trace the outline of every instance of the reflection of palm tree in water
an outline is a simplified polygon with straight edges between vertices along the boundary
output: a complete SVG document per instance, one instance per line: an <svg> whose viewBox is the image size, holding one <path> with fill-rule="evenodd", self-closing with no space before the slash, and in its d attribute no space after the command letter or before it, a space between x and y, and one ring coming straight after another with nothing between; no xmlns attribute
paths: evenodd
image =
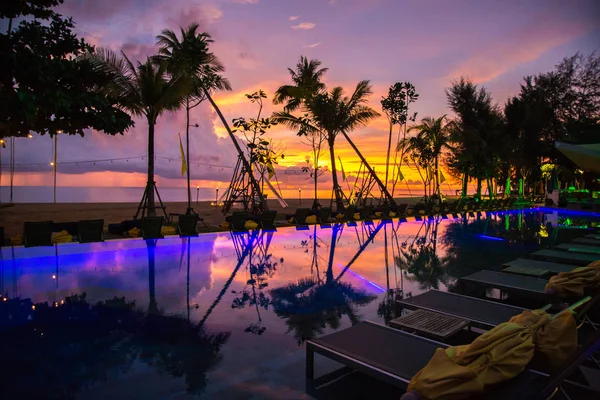
<svg viewBox="0 0 600 400"><path fill-rule="evenodd" d="M420 288L424 290L432 288L438 289L440 283L446 283L447 279L447 275L445 264L437 255L437 238L440 219L438 218L432 221L424 221L419 231L410 245L406 241L402 245L399 254L395 259L396 266L404 273L409 273L405 276L410 280L418 282ZM420 234L424 227L424 232Z"/></svg>
<svg viewBox="0 0 600 400"><path fill-rule="evenodd" d="M254 244L250 249L249 260L247 271L249 274L246 285L240 293L239 291L240 296L235 298L232 303L232 308L239 309L245 308L246 305L254 306L257 314L258 319L256 323L250 323L245 332L262 335L266 329L262 324L262 319L260 313L260 308L267 310L269 306L270 302L269 298L264 294L263 290L268 287L268 278L272 277L276 271L279 263L283 262L283 258L277 261L269 251L270 244L273 236L273 232L263 232L262 231L257 238Z"/></svg>
<svg viewBox="0 0 600 400"><path fill-rule="evenodd" d="M377 228L373 229L367 239L361 245L356 255L338 277L334 279L333 264L336 245L339 239L338 237L342 229L342 225L337 224L332 227L332 236L329 248L329 255L325 279L319 274L304 278L282 287L271 290L271 299L275 313L285 320L290 332L292 329L299 344L323 332L328 327L334 329L340 328L342 316L347 316L353 325L361 321L356 311L356 306L366 305L376 298L361 290L353 288L351 284L340 281L341 277L364 250L381 228L382 222ZM313 237L313 253L318 257L317 235L315 230ZM313 259L316 271L318 271L318 259Z"/></svg>

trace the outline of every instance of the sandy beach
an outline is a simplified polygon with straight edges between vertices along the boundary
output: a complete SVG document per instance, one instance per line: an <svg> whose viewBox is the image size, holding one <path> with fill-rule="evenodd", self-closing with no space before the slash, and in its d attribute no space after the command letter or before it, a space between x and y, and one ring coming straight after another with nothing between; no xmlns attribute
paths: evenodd
<svg viewBox="0 0 600 400"><path fill-rule="evenodd" d="M123 221L132 219L136 212L139 203L22 203L10 206L4 205L0 206L0 226L4 228L6 239L17 233L22 233L24 221L34 222L41 221L68 222L89 219L105 219L105 231L108 224L119 223ZM192 207L204 220L208 227L204 231L215 231L220 230L219 225L225 220L220 207L211 206L209 201L197 203L193 202ZM276 200L268 200L269 207L283 214L293 214L298 207L310 207L312 200L306 199L300 204L299 199L287 199L288 207L283 209ZM187 203L183 202L165 203L167 213L185 213ZM413 204L419 201L419 197L395 199L399 202ZM330 200L320 200L321 204L328 205Z"/></svg>

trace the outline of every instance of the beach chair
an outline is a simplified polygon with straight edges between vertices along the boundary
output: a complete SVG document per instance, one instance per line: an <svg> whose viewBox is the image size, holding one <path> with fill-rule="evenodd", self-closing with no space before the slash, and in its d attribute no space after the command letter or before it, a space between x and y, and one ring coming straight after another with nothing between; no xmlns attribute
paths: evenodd
<svg viewBox="0 0 600 400"><path fill-rule="evenodd" d="M177 222L177 230L180 237L194 237L198 236L197 226L198 218L198 214L179 214Z"/></svg>
<svg viewBox="0 0 600 400"><path fill-rule="evenodd" d="M259 221L260 227L264 230L270 231L274 231L276 230L275 223L275 219L277 214L277 210L264 210L260 216Z"/></svg>
<svg viewBox="0 0 600 400"><path fill-rule="evenodd" d="M104 226L104 222L103 218L98 220L80 220L78 224L78 239L80 243L102 242L104 241L103 232Z"/></svg>
<svg viewBox="0 0 600 400"><path fill-rule="evenodd" d="M53 221L45 221L43 222L25 222L24 227L23 242L25 247L46 246L52 246Z"/></svg>
<svg viewBox="0 0 600 400"><path fill-rule="evenodd" d="M361 221L362 220L368 221L372 220L372 216L374 215L374 208L371 206L363 206L359 211Z"/></svg>
<svg viewBox="0 0 600 400"><path fill-rule="evenodd" d="M579 266L585 266L594 261L598 260L599 256L594 254L571 252L567 251L555 250L551 250L545 249L534 252L530 256L535 259L553 261Z"/></svg>
<svg viewBox="0 0 600 400"><path fill-rule="evenodd" d="M293 216L294 220L294 224L298 226L303 226L307 225L306 220L306 218L310 215L311 211L309 208L298 208Z"/></svg>
<svg viewBox="0 0 600 400"><path fill-rule="evenodd" d="M474 326L483 329L490 329L501 323L508 321L510 318L523 312L526 309L491 301L458 294L439 291L434 289L421 294L395 301L397 305L408 310L413 310L422 309L468 320Z"/></svg>
<svg viewBox="0 0 600 400"><path fill-rule="evenodd" d="M397 210L395 211L396 213L396 217L405 217L407 212L408 204L406 203L401 203L400 205L399 203ZM394 211L393 209L390 211Z"/></svg>
<svg viewBox="0 0 600 400"><path fill-rule="evenodd" d="M600 240L591 238L583 237L582 238L578 238L574 239L572 243L575 244L580 244L600 247Z"/></svg>
<svg viewBox="0 0 600 400"><path fill-rule="evenodd" d="M597 255L597 259L600 259L600 247L576 243L564 243L556 246L553 248L560 250L571 252L580 253L593 254Z"/></svg>
<svg viewBox="0 0 600 400"><path fill-rule="evenodd" d="M498 289L508 293L514 293L531 297L543 298L547 296L545 292L545 287L548 281L546 279L542 279L500 272L486 270L482 270L473 274L459 278L461 282L475 284L482 287Z"/></svg>
<svg viewBox="0 0 600 400"><path fill-rule="evenodd" d="M572 271L575 267L573 265L551 262L519 258L517 259L503 264L503 272L542 278L548 277L559 273Z"/></svg>
<svg viewBox="0 0 600 400"><path fill-rule="evenodd" d="M156 217L147 216L142 219L141 231L143 239L159 239L164 237L161 232L161 230L163 223L163 217L154 216Z"/></svg>
<svg viewBox="0 0 600 400"><path fill-rule="evenodd" d="M226 220L230 225L230 229L234 231L246 231L245 224L249 217L249 213L237 211L232 213L232 215L227 217Z"/></svg>
<svg viewBox="0 0 600 400"><path fill-rule="evenodd" d="M318 389L325 387L351 374L358 372L393 386L405 389L413 376L426 366L438 348L448 348L446 344L367 321L344 330L332 333L306 342L306 390L309 395L315 395ZM579 390L594 398L597 393L587 387L567 381L580 365L600 348L600 330L591 334L586 342L578 348L556 374L548 375L528 368L516 377L496 386L482 397L486 399L509 399L513 400L548 399L559 387L564 391ZM314 366L315 354L325 357L345 366L315 379Z"/></svg>
<svg viewBox="0 0 600 400"><path fill-rule="evenodd" d="M329 224L329 220L331 216L331 208L329 208L325 207L318 210L317 216L318 222L322 225L327 225Z"/></svg>
<svg viewBox="0 0 600 400"><path fill-rule="evenodd" d="M355 220L354 215L356 214L357 210L355 206L349 206L344 210L344 214L346 221L350 222Z"/></svg>

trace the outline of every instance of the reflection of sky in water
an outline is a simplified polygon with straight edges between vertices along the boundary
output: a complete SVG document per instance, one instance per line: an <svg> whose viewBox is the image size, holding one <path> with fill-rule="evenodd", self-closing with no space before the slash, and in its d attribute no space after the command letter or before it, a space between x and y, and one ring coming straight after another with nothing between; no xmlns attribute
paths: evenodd
<svg viewBox="0 0 600 400"><path fill-rule="evenodd" d="M284 319L276 315L270 302L271 290L309 279L325 284L338 281L379 298L354 308L359 318L383 322L377 311L387 289L400 289L414 295L435 286L445 291L458 277L482 268L496 268L499 264L534 250L539 244L539 225L545 220L543 213L529 213L523 216L513 215L472 218L466 224L461 220L449 220L380 224L326 228L314 227L301 231L286 227L274 233L258 234L250 251L248 234L233 236L229 233L206 234L190 239L170 238L157 241L154 253L154 293L158 308L168 314L186 315L188 304L192 321L205 320L207 327L214 331L231 331L231 337L221 350L224 359L212 373L208 392L216 392L230 383L232 370L247 374L250 380L254 373L252 365L261 359L261 365L276 369L302 361L304 353ZM149 304L149 274L150 252L144 240L133 239L91 244L62 244L55 248L3 248L1 263L1 292L11 297L31 298L33 302L56 301L70 295L86 292L89 304L119 295L135 301L138 308L147 309ZM270 255L269 261L273 266L257 272L255 268L265 261L264 254ZM351 326L347 315L341 315L338 329ZM254 335L248 331L251 326L262 335ZM324 333L331 331L331 325L319 330ZM253 304L254 297L262 298L262 303ZM335 252L330 250L335 235ZM246 253L242 263L237 262Z"/></svg>

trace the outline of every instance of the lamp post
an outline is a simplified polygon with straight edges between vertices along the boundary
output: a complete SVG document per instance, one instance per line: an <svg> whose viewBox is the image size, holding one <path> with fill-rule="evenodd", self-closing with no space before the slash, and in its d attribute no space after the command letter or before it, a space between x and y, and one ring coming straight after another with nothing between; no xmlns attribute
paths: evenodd
<svg viewBox="0 0 600 400"><path fill-rule="evenodd" d="M200 188L198 184L197 186L196 190L197 189L196 204L198 204L199 198L199 190Z"/></svg>
<svg viewBox="0 0 600 400"><path fill-rule="evenodd" d="M302 205L301 202L301 190L299 187L298 191L299 197L299 203L300 207Z"/></svg>
<svg viewBox="0 0 600 400"><path fill-rule="evenodd" d="M55 135L54 136L54 143L53 162L51 162L51 166L53 167L53 202L56 203L56 196L57 176L57 155L58 147L57 149L58 140L57 142L58 134L62 133L62 130L57 130Z"/></svg>
<svg viewBox="0 0 600 400"><path fill-rule="evenodd" d="M219 189L217 186L216 190L215 205L216 208L218 208L218 195Z"/></svg>

